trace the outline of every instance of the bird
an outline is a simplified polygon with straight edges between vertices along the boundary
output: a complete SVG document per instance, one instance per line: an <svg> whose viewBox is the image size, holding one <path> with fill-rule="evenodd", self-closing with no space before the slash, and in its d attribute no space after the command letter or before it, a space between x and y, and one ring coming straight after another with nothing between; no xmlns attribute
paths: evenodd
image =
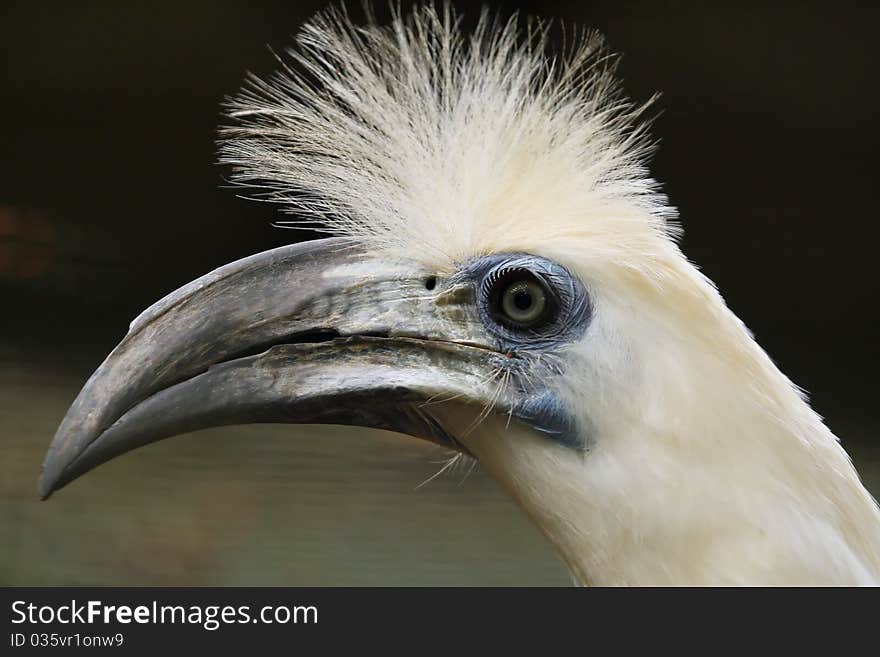
<svg viewBox="0 0 880 657"><path fill-rule="evenodd" d="M725 303L715 285L681 252L678 214L649 170L651 104L629 101L616 72L617 59L594 30L578 30L554 51L551 24L483 11L469 30L450 4L393 9L389 20L353 20L344 8L326 9L305 23L269 78L249 75L242 90L225 102L218 154L234 182L288 214L278 223L294 229L320 229L327 237L285 245L232 262L176 290L137 316L123 339L85 384L61 423L44 460L39 487L43 499L102 463L142 445L208 427L252 423L335 424L384 429L433 442L477 461L552 544L579 586L880 585L880 512L838 439Z"/></svg>

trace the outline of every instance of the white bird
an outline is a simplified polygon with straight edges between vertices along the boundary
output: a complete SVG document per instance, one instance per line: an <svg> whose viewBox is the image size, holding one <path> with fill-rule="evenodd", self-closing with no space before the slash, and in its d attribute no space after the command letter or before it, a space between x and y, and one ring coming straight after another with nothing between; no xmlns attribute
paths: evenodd
<svg viewBox="0 0 880 657"><path fill-rule="evenodd" d="M644 166L650 147L640 108L621 97L612 62L597 35L582 33L577 46L555 58L548 54L546 29L482 17L471 37L464 34L453 11L447 7L394 15L391 25L354 26L343 12L321 13L303 27L280 72L267 82L254 77L229 106L231 125L222 131L222 157L240 183L255 185L296 216L293 226L319 225L337 237L272 250L228 265L178 290L143 313L85 386L59 429L44 465L41 489L44 497L100 463L141 444L208 426L250 422L341 423L388 428L448 445L477 459L557 548L578 583L586 585L875 585L880 583L880 511L835 436L677 245L676 214Z"/></svg>

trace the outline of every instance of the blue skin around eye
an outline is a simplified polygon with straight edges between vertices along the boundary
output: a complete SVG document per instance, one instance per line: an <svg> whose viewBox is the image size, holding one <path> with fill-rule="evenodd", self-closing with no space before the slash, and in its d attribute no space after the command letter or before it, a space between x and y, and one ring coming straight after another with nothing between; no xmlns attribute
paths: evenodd
<svg viewBox="0 0 880 657"><path fill-rule="evenodd" d="M476 292L477 311L483 323L498 341L499 352L515 355L520 354L529 370L528 374L515 378L519 381L521 398L511 414L541 434L565 446L581 450L586 449L589 442L586 435L557 393L544 383L560 372L557 359L529 359L530 355L553 354L561 347L582 338L592 319L592 308L588 294L583 284L562 266L549 260L528 254L515 253L489 255L472 261L461 268L456 278L473 281ZM549 323L534 330L515 330L498 323L492 315L484 282L494 274L509 269L524 269L546 282L558 305L558 313Z"/></svg>

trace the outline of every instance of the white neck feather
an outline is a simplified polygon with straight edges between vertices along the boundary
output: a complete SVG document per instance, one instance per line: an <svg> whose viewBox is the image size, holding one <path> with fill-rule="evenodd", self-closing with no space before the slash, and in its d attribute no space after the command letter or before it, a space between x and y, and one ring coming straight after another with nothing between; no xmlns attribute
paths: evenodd
<svg viewBox="0 0 880 657"><path fill-rule="evenodd" d="M880 585L880 511L833 435L802 400L797 400L801 417L772 417L764 404L751 404L748 395L724 404L713 398L713 392L727 387L718 381L713 389L706 389L704 400L691 400L688 417L668 418L667 427L625 424L597 435L589 452L581 453L554 444L523 426L507 426L503 420L490 421L468 441L469 448L555 545L578 583L585 585Z"/></svg>

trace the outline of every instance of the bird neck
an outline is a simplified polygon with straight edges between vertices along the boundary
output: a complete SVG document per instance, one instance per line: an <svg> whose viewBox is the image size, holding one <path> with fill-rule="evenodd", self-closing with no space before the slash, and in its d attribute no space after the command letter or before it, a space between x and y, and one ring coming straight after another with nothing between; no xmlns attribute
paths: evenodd
<svg viewBox="0 0 880 657"><path fill-rule="evenodd" d="M705 400L691 399L689 414L659 425L642 417L597 435L589 451L581 452L553 443L523 426L490 420L468 443L482 465L512 497L555 546L579 585L773 585L796 584L859 585L880 583L880 512L835 438L802 400L801 417L776 418L760 404L727 399L727 405L719 405L708 390Z"/></svg>

